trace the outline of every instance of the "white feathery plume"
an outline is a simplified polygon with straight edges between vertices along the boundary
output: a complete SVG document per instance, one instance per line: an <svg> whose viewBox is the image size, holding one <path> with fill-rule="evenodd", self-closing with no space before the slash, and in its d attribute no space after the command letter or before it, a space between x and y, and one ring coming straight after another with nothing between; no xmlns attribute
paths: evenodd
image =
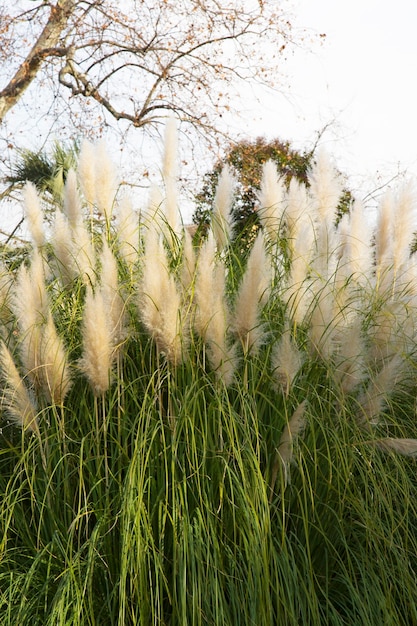
<svg viewBox="0 0 417 626"><path fill-rule="evenodd" d="M274 345L271 357L271 363L273 374L277 384L278 389L287 397L288 397L292 384L303 363L303 358L301 353L294 341L291 334L290 328L287 326L284 330L278 343Z"/></svg>
<svg viewBox="0 0 417 626"><path fill-rule="evenodd" d="M259 349L264 338L264 332L260 318L260 312L268 299L270 290L270 280L271 264L266 254L263 233L259 232L251 251L245 272L238 291L234 308L233 323L233 329L239 338L241 342L245 352L251 351L255 354Z"/></svg>
<svg viewBox="0 0 417 626"><path fill-rule="evenodd" d="M2 409L6 411L14 421L18 425L24 430L39 433L36 406L18 371L14 361L6 345L1 340L0 347L0 365L3 381L2 390L1 405Z"/></svg>
<svg viewBox="0 0 417 626"><path fill-rule="evenodd" d="M95 158L95 150L94 146L91 142L84 140L81 145L78 161L77 173L82 192L91 212L95 203L96 195L96 181Z"/></svg>
<svg viewBox="0 0 417 626"><path fill-rule="evenodd" d="M259 215L260 221L271 241L276 241L278 236L282 218L284 211L283 203L285 190L283 181L278 177L277 166L273 160L267 160L263 166L261 184L260 190L258 194L259 208Z"/></svg>
<svg viewBox="0 0 417 626"><path fill-rule="evenodd" d="M330 223L334 222L337 207L342 193L342 184L340 175L338 174L325 151L319 150L317 154L317 158L308 175L310 186L309 192L313 201L313 205L318 214L320 221L324 221Z"/></svg>
<svg viewBox="0 0 417 626"><path fill-rule="evenodd" d="M52 230L52 238L51 240L54 252L54 258L52 264L56 267L56 271L61 278L63 284L66 286L74 280L77 274L77 271L74 263L73 252L72 232L67 218L61 211L56 210Z"/></svg>
<svg viewBox="0 0 417 626"><path fill-rule="evenodd" d="M369 426L378 424L380 414L387 402L388 397L393 391L404 373L405 365L401 355L397 354L385 362L380 370L369 383L365 391L361 395L358 400L362 413L358 420L359 424L367 430L371 427Z"/></svg>
<svg viewBox="0 0 417 626"><path fill-rule="evenodd" d="M145 242L145 253L143 267L143 274L139 304L139 309L143 323L156 344L160 352L164 354L168 360L175 365L181 362L184 348L187 342L187 336L184 325L181 325L182 305L181 297L174 277L170 274L168 261L165 248L160 235L157 231L155 226L150 226Z"/></svg>
<svg viewBox="0 0 417 626"><path fill-rule="evenodd" d="M216 244L212 230L210 229L207 237L200 249L197 262L195 289L195 302L196 306L195 327L200 336L205 339L206 333L212 319L213 313L213 300L218 289L222 290L222 285L216 280L222 276L217 270L216 251Z"/></svg>
<svg viewBox="0 0 417 626"><path fill-rule="evenodd" d="M349 216L345 216L348 221L348 226L346 239L347 253L347 259L349 267L349 271L355 276L355 281L364 287L368 282L373 269L373 249L370 243L372 239L372 228L366 217L364 204L355 200Z"/></svg>
<svg viewBox="0 0 417 626"><path fill-rule="evenodd" d="M94 285L96 278L95 265L96 261L96 257L90 235L83 221L79 221L72 230L72 235L71 239L72 245L71 247L72 263L74 270L82 279L85 284Z"/></svg>
<svg viewBox="0 0 417 626"><path fill-rule="evenodd" d="M19 328L19 350L23 367L30 379L36 390L42 389L42 385L40 368L42 363L41 351L42 335L42 330L50 315L49 302L46 290L43 261L38 249L33 250L31 264L28 268L22 265L18 273L12 300L12 307L16 317Z"/></svg>
<svg viewBox="0 0 417 626"><path fill-rule="evenodd" d="M148 205L144 215L145 219L145 224L151 228L155 228L155 224L158 223L162 231L164 225L163 212L163 207L164 201L162 192L159 186L155 184L151 184L149 191Z"/></svg>
<svg viewBox="0 0 417 626"><path fill-rule="evenodd" d="M81 203L77 183L77 177L74 170L70 169L67 176L64 193L64 213L68 220L69 224L73 229L82 218L81 209Z"/></svg>
<svg viewBox="0 0 417 626"><path fill-rule="evenodd" d="M124 197L120 203L118 212L117 233L118 243L121 256L129 267L132 267L138 258L139 248L139 218L137 214L133 209L131 199L128 197Z"/></svg>
<svg viewBox="0 0 417 626"><path fill-rule="evenodd" d="M287 229L288 243L292 251L293 247L293 241L298 235L299 231L303 228L307 221L310 221L312 218L309 205L309 199L305 185L300 183L294 176L290 182L286 199L285 218Z"/></svg>
<svg viewBox="0 0 417 626"><path fill-rule="evenodd" d="M100 258L101 267L100 288L103 296L104 304L108 311L108 316L112 335L113 347L119 346L126 337L124 306L124 301L121 295L118 277L118 270L116 258L105 239L103 239L102 248Z"/></svg>
<svg viewBox="0 0 417 626"><path fill-rule="evenodd" d="M335 314L335 300L333 290L329 280L324 283L319 278L314 282L321 287L318 289L315 285L313 289L316 295L313 301L313 307L310 320L309 337L312 350L318 354L324 359L330 358L335 350L334 337L335 323L336 325Z"/></svg>
<svg viewBox="0 0 417 626"><path fill-rule="evenodd" d="M0 261L0 320L2 324L6 325L12 321L12 313L11 309L12 295L13 277L7 268Z"/></svg>
<svg viewBox="0 0 417 626"><path fill-rule="evenodd" d="M356 314L351 323L338 333L338 350L335 356L335 379L340 384L342 392L346 394L350 392L361 383L363 382L367 374L365 366L365 347L361 329L362 322L360 316Z"/></svg>
<svg viewBox="0 0 417 626"><path fill-rule="evenodd" d="M392 192L387 192L382 199L379 208L375 236L375 259L379 281L386 281L386 276L393 263L393 238L395 218L395 205Z"/></svg>
<svg viewBox="0 0 417 626"><path fill-rule="evenodd" d="M96 205L98 212L104 216L107 222L111 221L113 207L118 185L118 181L116 173L116 168L110 157L105 141L99 141L95 148L95 182L96 186L95 193Z"/></svg>
<svg viewBox="0 0 417 626"><path fill-rule="evenodd" d="M284 486L290 483L290 465L293 459L294 447L297 441L302 435L305 428L307 419L306 420L305 412L307 404L307 400L303 400L298 406L286 424L282 432L278 448L278 455L281 461L284 473Z"/></svg>
<svg viewBox="0 0 417 626"><path fill-rule="evenodd" d="M23 197L25 209L25 215L32 240L34 245L39 248L45 244L45 235L43 225L43 214L40 203L40 199L35 185L31 182L27 182L24 187L23 192Z"/></svg>
<svg viewBox="0 0 417 626"><path fill-rule="evenodd" d="M393 252L393 268L396 280L400 271L407 263L411 250L411 246L415 237L416 223L416 194L414 186L410 183L404 185L397 197L395 212L394 227Z"/></svg>
<svg viewBox="0 0 417 626"><path fill-rule="evenodd" d="M62 339L58 334L51 314L46 323L43 327L41 339L40 354L39 377L42 390L47 400L52 403L57 405L61 405L70 389L72 384L66 351Z"/></svg>
<svg viewBox="0 0 417 626"><path fill-rule="evenodd" d="M111 379L112 353L112 339L108 313L101 290L98 290L94 293L91 287L87 286L82 325L82 357L79 362L80 368L88 380L95 396L102 396L109 388Z"/></svg>
<svg viewBox="0 0 417 626"><path fill-rule="evenodd" d="M192 237L188 229L185 227L183 235L182 266L181 269L181 283L185 292L189 290L194 281L196 265L196 256L194 251Z"/></svg>
<svg viewBox="0 0 417 626"><path fill-rule="evenodd" d="M212 228L215 239L220 250L226 246L230 238L232 223L232 209L234 193L235 180L229 166L225 164L219 177L214 200L214 209L212 217Z"/></svg>
<svg viewBox="0 0 417 626"><path fill-rule="evenodd" d="M417 439L401 438L393 438L389 437L387 438L379 439L372 441L366 442L373 445L383 451L387 453L392 452L406 456L413 457L417 456Z"/></svg>
<svg viewBox="0 0 417 626"><path fill-rule="evenodd" d="M281 295L287 306L289 316L298 324L302 323L310 305L312 294L310 287L309 275L311 267L314 243L314 230L311 222L304 224L297 233L293 241L293 250L290 271L284 288Z"/></svg>
<svg viewBox="0 0 417 626"><path fill-rule="evenodd" d="M227 386L231 384L237 364L236 353L236 347L228 345L227 336L229 314L227 304L225 292L225 267L216 257L216 246L213 233L210 229L207 239L201 247L197 263L195 290L194 294L196 309L194 325L197 331L206 343L209 362L217 377Z"/></svg>
<svg viewBox="0 0 417 626"><path fill-rule="evenodd" d="M18 273L12 302L14 311L23 334L30 332L33 326L41 324L45 322L49 313L49 304L46 290L43 260L39 252L35 249L32 253L31 263L29 267L21 265Z"/></svg>

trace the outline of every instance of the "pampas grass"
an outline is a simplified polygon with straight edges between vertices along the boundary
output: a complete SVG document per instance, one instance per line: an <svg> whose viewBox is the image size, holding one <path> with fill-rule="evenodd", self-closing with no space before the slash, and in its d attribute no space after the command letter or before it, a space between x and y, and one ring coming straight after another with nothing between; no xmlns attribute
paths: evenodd
<svg viewBox="0 0 417 626"><path fill-rule="evenodd" d="M116 624L254 624L275 626L369 624L417 624L417 554L415 466L417 443L415 401L417 282L415 259L408 249L416 206L409 188L391 196L373 233L362 224L366 209L356 202L350 215L335 225L334 214L340 193L340 179L326 156L320 155L310 175L311 187L292 182L288 189L278 178L274 163L265 164L260 200L262 228L246 256L230 238L231 179L224 173L215 203L221 219L197 242L179 224L175 124L169 123L161 188L154 186L146 208L115 197L115 172L101 200L97 195L98 178L112 165L96 147L83 143L77 175L69 173L63 202L43 240L33 225L32 248L18 270L3 271L1 295L5 315L0 350L2 420L0 426L0 626ZM399 205L407 215L387 237ZM41 225L42 215L34 211L33 224Z"/></svg>
<svg viewBox="0 0 417 626"><path fill-rule="evenodd" d="M40 199L37 192L36 186L32 182L27 182L24 187L23 193L23 197L25 209L25 216L33 244L40 249L45 244L45 236L43 224L43 213L41 208Z"/></svg>
<svg viewBox="0 0 417 626"><path fill-rule="evenodd" d="M36 405L18 371L13 358L4 342L0 342L0 362L3 384L1 403L2 408L15 422L24 431L29 431L37 433L39 431Z"/></svg>
<svg viewBox="0 0 417 626"><path fill-rule="evenodd" d="M89 382L95 396L102 396L109 388L111 381L111 372L113 353L112 330L109 321L109 311L106 305L103 293L98 289L95 293L91 287L87 287L83 317L82 338L83 353L79 363L79 367Z"/></svg>

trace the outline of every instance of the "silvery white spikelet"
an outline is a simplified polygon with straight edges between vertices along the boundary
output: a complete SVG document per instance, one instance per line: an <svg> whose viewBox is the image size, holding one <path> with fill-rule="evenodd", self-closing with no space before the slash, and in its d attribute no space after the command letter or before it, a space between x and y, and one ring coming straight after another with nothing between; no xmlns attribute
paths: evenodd
<svg viewBox="0 0 417 626"><path fill-rule="evenodd" d="M95 158L95 150L94 146L91 142L84 140L81 145L78 161L77 174L83 194L89 208L90 212L92 212L96 197L96 181Z"/></svg>
<svg viewBox="0 0 417 626"><path fill-rule="evenodd" d="M321 222L333 223L337 208L342 192L342 183L341 178L331 162L329 157L324 150L319 150L315 162L311 168L308 177L310 185L309 193L312 199L312 207L317 213Z"/></svg>
<svg viewBox="0 0 417 626"><path fill-rule="evenodd" d="M223 168L218 180L214 201L214 209L212 217L212 228L215 239L220 250L226 246L230 238L232 222L232 209L234 194L235 180L229 167L226 164Z"/></svg>
<svg viewBox="0 0 417 626"><path fill-rule="evenodd" d="M271 263L266 254L263 233L259 232L251 251L245 272L238 291L234 308L233 327L242 344L245 352L251 351L255 354L261 346L264 336L264 332L260 318L260 313L269 296Z"/></svg>
<svg viewBox="0 0 417 626"><path fill-rule="evenodd" d="M37 410L33 399L25 385L18 371L13 358L10 353L6 345L1 340L0 347L0 366L3 382L2 388L1 407L14 421L18 425L24 430L35 432L39 432L37 417Z"/></svg>
<svg viewBox="0 0 417 626"><path fill-rule="evenodd" d="M51 404L61 405L70 389L72 384L71 375L68 364L68 360L64 344L61 338L58 334L51 314L49 314L48 319L42 330L40 353L39 377L41 382L41 389L45 397Z"/></svg>
<svg viewBox="0 0 417 626"><path fill-rule="evenodd" d="M96 280L96 274L95 269L96 257L90 234L87 229L85 224L83 221L79 221L71 231L71 248L72 266L77 275L81 277L84 283L88 285L94 285Z"/></svg>
<svg viewBox="0 0 417 626"><path fill-rule="evenodd" d="M111 381L112 351L112 337L107 308L104 301L103 294L98 290L94 293L91 287L87 286L82 325L82 357L79 363L80 368L88 380L95 396L101 396L108 390Z"/></svg>
<svg viewBox="0 0 417 626"><path fill-rule="evenodd" d="M292 337L290 328L287 326L282 334L278 343L274 346L271 357L271 365L278 389L286 396L288 396L293 382L303 363L303 358L301 353L294 341Z"/></svg>
<svg viewBox="0 0 417 626"><path fill-rule="evenodd" d="M349 215L345 217L348 221L348 227L346 240L347 248L347 252L346 257L350 272L355 277L355 281L362 286L366 286L370 279L371 274L373 270L373 249L370 243L372 240L372 229L365 213L365 207L361 202L355 201Z"/></svg>
<svg viewBox="0 0 417 626"><path fill-rule="evenodd" d="M278 236L284 211L284 204L285 190L283 181L278 176L276 163L272 160L268 160L263 166L261 183L261 187L258 194L259 208L259 215L260 221L266 232L270 241L276 241Z"/></svg>
<svg viewBox="0 0 417 626"><path fill-rule="evenodd" d="M95 147L95 183L96 187L95 192L96 206L99 213L104 216L107 222L110 222L112 215L113 207L118 186L118 180L116 172L116 168L110 156L105 141L100 141Z"/></svg>
<svg viewBox="0 0 417 626"><path fill-rule="evenodd" d="M23 188L23 196L25 212L25 216L31 237L34 245L39 248L45 244L45 235L43 225L43 214L40 203L40 199L35 185L28 181Z"/></svg>
<svg viewBox="0 0 417 626"><path fill-rule="evenodd" d="M396 205L394 225L393 256L393 269L396 281L401 271L406 265L410 256L410 252L412 244L415 238L416 224L416 215L417 207L415 187L410 183L405 184L396 198Z"/></svg>
<svg viewBox="0 0 417 626"><path fill-rule="evenodd" d="M77 177L74 170L70 169L67 175L64 192L64 213L68 220L69 225L74 229L78 223L82 219L81 204L77 183Z"/></svg>
<svg viewBox="0 0 417 626"><path fill-rule="evenodd" d="M55 273L59 275L64 286L67 286L74 280L78 273L74 262L73 251L72 232L66 216L58 209L55 212L53 221L51 242L53 247L54 255L52 263Z"/></svg>
<svg viewBox="0 0 417 626"><path fill-rule="evenodd" d="M236 348L228 344L227 335L229 323L229 314L225 290L225 267L216 256L217 249L213 233L210 229L206 240L201 248L197 262L196 277L194 289L194 301L196 309L194 323L196 330L204 340L207 347L207 353L210 364L219 379L227 386L232 382L237 364L236 353Z"/></svg>
<svg viewBox="0 0 417 626"><path fill-rule="evenodd" d="M294 446L299 438L301 437L306 425L306 419L305 412L307 404L306 399L300 403L286 424L282 432L278 448L278 454L281 461L284 473L284 487L290 482L290 465L293 459Z"/></svg>
<svg viewBox="0 0 417 626"><path fill-rule="evenodd" d="M20 352L23 366L35 385L38 386L38 370L40 363L41 328L48 318L49 312L49 303L45 283L43 260L38 250L34 249L32 253L32 260L29 268L22 264L18 273L12 298L12 308L17 320L19 331Z"/></svg>
<svg viewBox="0 0 417 626"><path fill-rule="evenodd" d="M175 365L181 362L187 341L187 334L181 318L183 311L181 296L174 277L170 273L167 255L161 236L157 229L157 225L150 225L145 241L145 252L143 266L143 275L138 306L142 321L158 347L159 351L165 355L167 359Z"/></svg>
<svg viewBox="0 0 417 626"><path fill-rule="evenodd" d="M137 214L133 209L131 199L124 196L118 208L117 233L117 237L120 253L128 267L132 267L138 259L139 249L139 218Z"/></svg>
<svg viewBox="0 0 417 626"><path fill-rule="evenodd" d="M105 307L107 308L113 343L113 349L120 345L126 336L124 308L124 301L121 295L118 277L118 271L117 262L115 257L107 242L103 238L101 256L100 254L101 267L100 288L103 298Z"/></svg>
<svg viewBox="0 0 417 626"><path fill-rule="evenodd" d="M380 414L387 402L388 397L393 391L397 383L401 378L404 372L405 364L401 355L396 354L385 362L378 373L372 379L363 393L358 400L359 405L362 411L362 415L358 419L359 424L366 430L369 430L371 425L375 425L379 423Z"/></svg>

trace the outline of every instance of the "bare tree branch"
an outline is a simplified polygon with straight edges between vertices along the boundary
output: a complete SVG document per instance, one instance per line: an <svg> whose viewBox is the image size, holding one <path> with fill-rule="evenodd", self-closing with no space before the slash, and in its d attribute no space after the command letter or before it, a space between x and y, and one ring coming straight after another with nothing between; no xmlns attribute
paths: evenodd
<svg viewBox="0 0 417 626"><path fill-rule="evenodd" d="M44 28L24 61L20 66L6 87L0 91L0 123L11 108L16 104L30 84L36 77L39 71L41 65L46 58L52 56L65 56L67 52L65 48L56 46L60 39L61 34L67 23L77 4L75 0L59 0L56 4L51 6L50 14Z"/></svg>

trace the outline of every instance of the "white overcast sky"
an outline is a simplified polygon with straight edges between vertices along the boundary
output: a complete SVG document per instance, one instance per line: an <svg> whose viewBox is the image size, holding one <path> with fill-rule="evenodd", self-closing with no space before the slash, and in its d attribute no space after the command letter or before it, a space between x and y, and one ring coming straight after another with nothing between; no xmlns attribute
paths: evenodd
<svg viewBox="0 0 417 626"><path fill-rule="evenodd" d="M253 124L255 132L294 141L297 147L308 147L314 139L316 131L334 120L321 142L334 157L340 169L352 176L353 185L363 190L370 191L400 171L417 178L417 2L412 0L294 0L294 12L298 25L327 35L322 47L315 46L313 52L298 50L288 61L286 69L289 79L290 91L288 100L278 96L268 98L263 104L262 121Z"/></svg>

